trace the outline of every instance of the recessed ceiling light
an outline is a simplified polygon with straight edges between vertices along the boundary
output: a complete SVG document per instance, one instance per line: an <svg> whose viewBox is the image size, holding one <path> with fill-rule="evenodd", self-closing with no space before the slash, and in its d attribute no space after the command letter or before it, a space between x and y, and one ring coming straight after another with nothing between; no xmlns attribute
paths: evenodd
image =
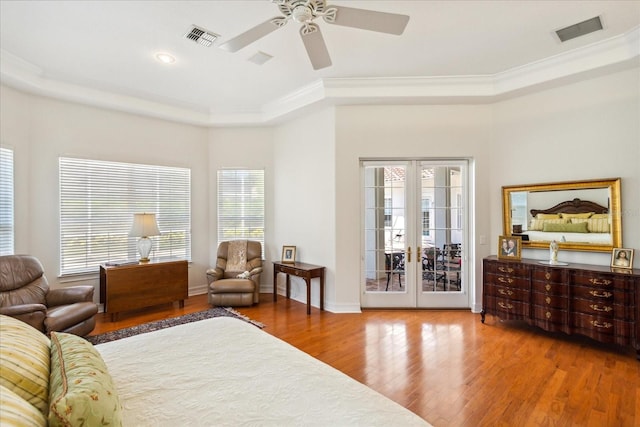
<svg viewBox="0 0 640 427"><path fill-rule="evenodd" d="M157 60L165 64L171 64L175 62L177 60L173 56L167 53L157 53L155 56Z"/></svg>

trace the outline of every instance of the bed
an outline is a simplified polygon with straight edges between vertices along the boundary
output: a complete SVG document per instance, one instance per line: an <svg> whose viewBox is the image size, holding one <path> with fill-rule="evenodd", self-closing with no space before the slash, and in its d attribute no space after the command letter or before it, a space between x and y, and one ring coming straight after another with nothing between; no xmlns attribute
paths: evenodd
<svg viewBox="0 0 640 427"><path fill-rule="evenodd" d="M565 201L546 209L530 209L531 217L527 230L521 234L528 236L528 241L540 241L549 242L553 240L579 243L602 244L612 244L612 235L610 229L611 220L608 208L591 201L587 201L576 198L571 200Z"/></svg>
<svg viewBox="0 0 640 427"><path fill-rule="evenodd" d="M254 425L267 426L305 425L428 426L427 422L403 407L333 368L244 321L227 317L218 317L143 334L94 346L105 361L123 407L123 426L223 425L244 426Z"/></svg>

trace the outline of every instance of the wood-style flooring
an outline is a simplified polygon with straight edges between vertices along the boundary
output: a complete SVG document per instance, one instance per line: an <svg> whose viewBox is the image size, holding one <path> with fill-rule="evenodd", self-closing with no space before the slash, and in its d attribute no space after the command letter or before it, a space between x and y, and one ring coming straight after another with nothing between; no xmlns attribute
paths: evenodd
<svg viewBox="0 0 640 427"><path fill-rule="evenodd" d="M640 426L640 364L633 349L603 345L585 338L551 334L519 323L502 322L490 315L482 325L479 315L466 310L366 310L361 314L336 314L312 308L310 317L306 313L306 305L280 296L275 304L271 294L262 294L260 304L236 310L265 324L264 330L332 366L404 406L436 426ZM109 315L99 314L95 334L201 310L208 308L206 295L189 297L182 310L175 305L165 305L120 314L117 322L110 322Z"/></svg>

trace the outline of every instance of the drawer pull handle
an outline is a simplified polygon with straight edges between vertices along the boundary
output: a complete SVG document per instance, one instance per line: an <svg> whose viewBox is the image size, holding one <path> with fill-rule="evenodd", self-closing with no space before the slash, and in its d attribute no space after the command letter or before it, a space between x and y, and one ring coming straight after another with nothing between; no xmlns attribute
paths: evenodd
<svg viewBox="0 0 640 427"><path fill-rule="evenodd" d="M552 275L548 272L545 273L545 277L548 281L549 280L551 276Z"/></svg>
<svg viewBox="0 0 640 427"><path fill-rule="evenodd" d="M607 286L611 284L613 282L610 280L603 279L603 280L592 278L588 280L593 284L598 285L603 285Z"/></svg>
<svg viewBox="0 0 640 427"><path fill-rule="evenodd" d="M510 278L508 278L498 277L498 281L502 282L503 283L508 283L510 284L514 282L514 280Z"/></svg>
<svg viewBox="0 0 640 427"><path fill-rule="evenodd" d="M545 300L546 303L549 304L551 303L551 299L550 297L546 297Z"/></svg>
<svg viewBox="0 0 640 427"><path fill-rule="evenodd" d="M512 304L500 302L498 304L501 308L512 309L514 306Z"/></svg>
<svg viewBox="0 0 640 427"><path fill-rule="evenodd" d="M595 327L599 328L603 328L608 329L613 327L613 324L606 322L601 323L596 320L592 320L590 323Z"/></svg>
<svg viewBox="0 0 640 427"><path fill-rule="evenodd" d="M498 292L503 295L513 296L514 292L510 290L506 290L506 291L502 289L499 289Z"/></svg>
<svg viewBox="0 0 640 427"><path fill-rule="evenodd" d="M514 269L506 267L500 267L498 268L501 272L512 273L514 272Z"/></svg>
<svg viewBox="0 0 640 427"><path fill-rule="evenodd" d="M545 315L547 319L551 318L552 315L548 310Z"/></svg>
<svg viewBox="0 0 640 427"><path fill-rule="evenodd" d="M590 307L595 311L605 312L609 312L613 310L613 308L609 306L605 306L601 307L596 304L591 304Z"/></svg>
<svg viewBox="0 0 640 427"><path fill-rule="evenodd" d="M605 298L610 298L612 295L612 293L608 292L604 291L606 292L599 293L598 291L593 290L589 292L592 295L596 297Z"/></svg>
<svg viewBox="0 0 640 427"><path fill-rule="evenodd" d="M548 292L549 291L551 290L551 285L547 284L546 283L545 288Z"/></svg>

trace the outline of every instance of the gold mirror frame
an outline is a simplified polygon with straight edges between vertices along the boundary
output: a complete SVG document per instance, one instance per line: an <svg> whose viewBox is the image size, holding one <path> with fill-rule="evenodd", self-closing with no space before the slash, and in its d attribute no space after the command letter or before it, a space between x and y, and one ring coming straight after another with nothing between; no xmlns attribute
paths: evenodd
<svg viewBox="0 0 640 427"><path fill-rule="evenodd" d="M503 208L503 235L508 236L513 235L512 213L513 209L511 201L513 193L522 192L547 192L596 189L609 189L609 212L611 216L610 232L612 237L611 244L570 242L559 242L560 249L582 251L611 252L613 248L622 247L621 200L621 178L612 178L582 181L571 181L565 182L507 186L502 186ZM522 241L523 249L532 248L540 248L549 249L550 241ZM536 209L548 209L552 206L535 206ZM530 218L529 208L527 206L527 222ZM570 200L570 196L565 199Z"/></svg>

